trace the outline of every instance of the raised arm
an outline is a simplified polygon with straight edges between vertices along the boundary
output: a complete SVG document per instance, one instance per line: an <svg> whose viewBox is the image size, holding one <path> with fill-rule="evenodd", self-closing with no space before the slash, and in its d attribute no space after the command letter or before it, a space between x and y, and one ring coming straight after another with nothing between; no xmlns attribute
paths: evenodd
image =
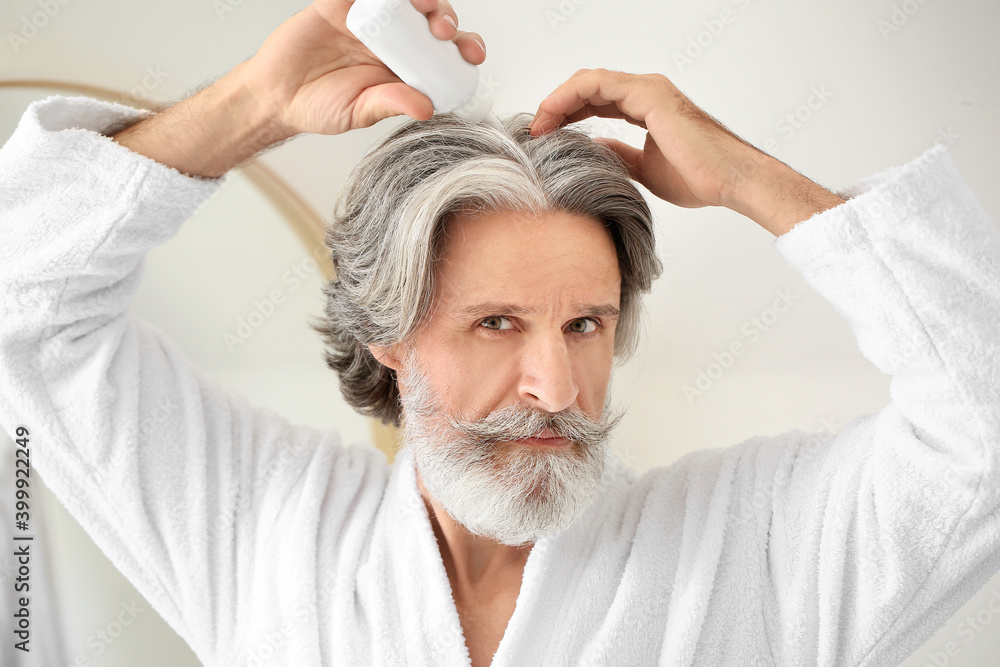
<svg viewBox="0 0 1000 667"><path fill-rule="evenodd" d="M535 123L538 127L591 116L623 117L650 130L644 151L608 140L651 192L681 206L724 205L748 216L777 236L773 247L848 320L863 354L891 378L891 402L877 414L858 417L838 434L819 437L797 432L774 438L755 438L710 460L724 461L729 472L703 486L730 500L712 508L711 526L722 526L728 541L762 545L763 552L743 551L712 571L702 562L691 572L678 572L678 580L706 576L731 595L733 561L756 575L739 579L740 596L759 596L749 606L759 611L768 634L770 659L779 664L866 665L897 664L931 635L1000 568L1000 233L971 193L944 148L935 148L902 167L888 170L847 189L843 200L738 139L701 111L659 75L635 76L597 70L580 72L542 103ZM736 606L715 612L714 622L745 622ZM686 604L670 611L688 614Z"/></svg>
<svg viewBox="0 0 1000 667"><path fill-rule="evenodd" d="M257 153L300 133L337 134L372 125L389 116L406 115L423 121L432 117L433 105L427 97L403 83L347 30L345 23L351 0L317 0L276 29L252 58L240 64L207 89L149 119L114 134L116 142L186 174L214 178L253 158ZM440 39L453 40L468 63L481 64L486 56L479 34L457 30L458 17L446 0L412 0L412 5L427 16L431 32Z"/></svg>
<svg viewBox="0 0 1000 667"><path fill-rule="evenodd" d="M347 566L378 508L387 473L385 457L372 447L344 447L335 433L293 425L271 411L255 407L196 370L163 333L127 313L139 282L146 253L173 237L195 208L220 186L216 178L269 145L300 132L338 133L401 112L430 116L430 102L379 65L341 25L349 3L325 0L305 9L281 26L254 57L193 98L157 114L84 98L51 97L31 104L0 154L0 424L14 437L22 426L31 434L31 462L50 488L108 556L206 664L247 664L247 650L283 626L273 612L295 610L298 636L330 632L315 612L317 595L351 597L342 590L353 571ZM305 653L319 641L291 641L279 664L319 664L321 656ZM457 35L436 9L430 25L445 40ZM461 50L479 49L471 35L463 37ZM421 1L425 12L437 7L436 0ZM329 560L310 568L318 552Z"/></svg>

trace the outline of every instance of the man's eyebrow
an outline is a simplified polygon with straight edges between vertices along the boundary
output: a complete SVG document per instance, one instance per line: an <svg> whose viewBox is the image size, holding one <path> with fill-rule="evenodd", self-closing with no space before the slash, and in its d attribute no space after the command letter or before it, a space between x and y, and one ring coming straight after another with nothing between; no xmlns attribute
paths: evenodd
<svg viewBox="0 0 1000 667"><path fill-rule="evenodd" d="M454 316L458 318L464 318L476 316L502 315L523 316L529 316L535 314L535 310L527 307L514 304L499 302L483 302L457 308L454 312ZM594 317L601 317L610 319L619 317L620 312L618 308L610 304L593 305L585 304L574 305L574 310L578 312L583 316Z"/></svg>

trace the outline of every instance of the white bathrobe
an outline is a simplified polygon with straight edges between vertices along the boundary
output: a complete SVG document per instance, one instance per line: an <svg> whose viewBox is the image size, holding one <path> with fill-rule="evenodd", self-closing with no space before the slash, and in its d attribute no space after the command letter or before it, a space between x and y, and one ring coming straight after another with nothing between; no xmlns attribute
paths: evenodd
<svg viewBox="0 0 1000 667"><path fill-rule="evenodd" d="M1000 568L1000 235L964 183L944 148L936 147L901 168L890 169L849 188L850 201L803 222L774 242L774 249L847 319L865 356L892 378L890 403L877 414L858 417L836 435L814 436L798 431L689 455L639 476L612 454L595 500L566 531L537 541L526 564L517 605L492 664L501 667L536 665L895 665L922 644ZM82 98L53 97L30 105L0 157L0 421L9 434L20 424L32 428L32 462L45 481L113 562L209 666L468 665L469 659L445 569L406 453L392 466L371 446L345 446L336 433L292 424L273 411L255 408L193 367L163 333L127 313L148 250L168 241L220 181L192 178L130 151L99 133L139 112Z"/></svg>

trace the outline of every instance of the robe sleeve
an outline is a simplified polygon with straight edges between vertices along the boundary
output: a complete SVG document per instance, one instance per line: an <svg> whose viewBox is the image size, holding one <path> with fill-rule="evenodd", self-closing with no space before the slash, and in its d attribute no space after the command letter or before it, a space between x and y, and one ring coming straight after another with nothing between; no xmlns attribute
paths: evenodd
<svg viewBox="0 0 1000 667"><path fill-rule="evenodd" d="M131 151L100 133L143 112L90 99L54 96L31 104L0 154L0 423L13 438L19 426L29 429L32 466L104 552L206 664L225 664L238 645L241 619L257 612L254 596L292 572L278 559L266 560L265 554L304 548L316 529L322 500L330 532L349 519L352 498L365 483L375 490L385 469L385 457L372 447L342 447L337 433L291 424L272 411L254 406L195 369L163 332L129 315L128 305L140 281L145 253L172 238L200 204L218 188L220 180L192 177ZM278 517L294 519L295 526L283 525Z"/></svg>
<svg viewBox="0 0 1000 667"><path fill-rule="evenodd" d="M880 412L855 419L838 434L821 439L802 437L785 451L771 485L771 511L766 565L778 608L769 610L779 622L782 636L774 638L774 656L780 664L855 665L898 664L958 610L1000 567L1000 233L964 182L945 148L938 146L902 167L887 170L854 186L846 203L801 223L774 241L774 248L847 320L865 357L891 377L891 401Z"/></svg>

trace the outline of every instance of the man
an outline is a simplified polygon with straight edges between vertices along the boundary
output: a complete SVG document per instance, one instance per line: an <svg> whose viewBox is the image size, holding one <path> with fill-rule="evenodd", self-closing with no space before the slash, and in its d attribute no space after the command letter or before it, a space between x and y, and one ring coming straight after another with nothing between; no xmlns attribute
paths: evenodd
<svg viewBox="0 0 1000 667"><path fill-rule="evenodd" d="M544 99L531 122L508 118L506 132L437 117L427 99L401 83L343 29L348 2L320 0L279 26L255 56L191 99L149 118L93 101L47 100L33 105L0 155L4 302L0 339L3 426L33 424L36 467L70 510L206 664L377 665L895 664L914 649L1000 568L1000 335L1000 238L941 149L837 196L732 135L660 76L582 70ZM613 358L628 353L638 296L657 274L650 217L628 175L679 207L727 206L776 235L775 248L848 318L867 357L894 377L891 405L820 441L797 432L694 455L640 477L622 468L605 446L615 418L604 409ZM357 167L328 238L338 271L321 325L349 402L362 410L405 425L406 449L391 470L374 449L342 446L335 434L295 426L250 405L193 370L162 335L126 315L143 253L168 239L223 175L261 150L303 132L337 134L400 113L424 122L403 126ZM608 139L602 147L558 127L592 115L625 119L649 130L642 151ZM467 61L481 63L486 52L443 1L414 0L438 38L455 40ZM171 416L140 439L137 424L167 397Z"/></svg>

